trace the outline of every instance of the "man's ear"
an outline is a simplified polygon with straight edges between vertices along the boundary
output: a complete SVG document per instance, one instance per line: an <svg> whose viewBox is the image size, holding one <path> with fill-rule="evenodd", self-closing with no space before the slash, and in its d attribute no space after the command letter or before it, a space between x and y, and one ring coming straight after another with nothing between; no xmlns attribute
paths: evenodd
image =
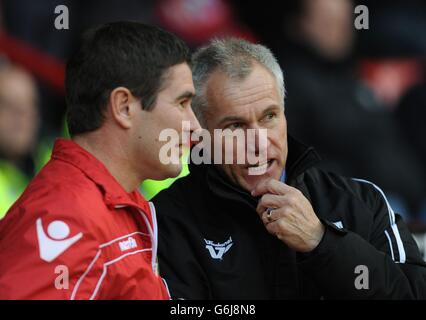
<svg viewBox="0 0 426 320"><path fill-rule="evenodd" d="M133 110L131 104L135 103L135 99L131 92L127 88L123 87L117 87L111 92L109 100L110 108L113 120L115 120L118 125L125 129L129 129L132 124L131 120L134 115Z"/></svg>

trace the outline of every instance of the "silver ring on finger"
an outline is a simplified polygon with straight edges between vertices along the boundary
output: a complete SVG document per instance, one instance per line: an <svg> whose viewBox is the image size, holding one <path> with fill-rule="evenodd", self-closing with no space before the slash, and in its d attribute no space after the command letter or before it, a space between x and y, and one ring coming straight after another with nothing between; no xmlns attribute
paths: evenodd
<svg viewBox="0 0 426 320"><path fill-rule="evenodd" d="M272 222L274 221L272 217L272 214L274 210L273 208L268 208L266 212L266 217L268 222Z"/></svg>

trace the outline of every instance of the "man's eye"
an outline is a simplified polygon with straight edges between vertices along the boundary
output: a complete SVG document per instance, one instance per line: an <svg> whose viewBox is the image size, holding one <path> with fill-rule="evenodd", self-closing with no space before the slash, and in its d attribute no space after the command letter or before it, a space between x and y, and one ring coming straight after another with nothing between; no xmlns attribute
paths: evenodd
<svg viewBox="0 0 426 320"><path fill-rule="evenodd" d="M240 123L234 123L230 124L226 127L229 129L234 130L242 127L242 124Z"/></svg>
<svg viewBox="0 0 426 320"><path fill-rule="evenodd" d="M180 107L182 108L186 108L187 107L189 103L188 104L188 100L183 100L185 101L181 101L179 104Z"/></svg>
<svg viewBox="0 0 426 320"><path fill-rule="evenodd" d="M268 113L264 118L264 120L268 121L273 119L277 116L276 115L275 113Z"/></svg>

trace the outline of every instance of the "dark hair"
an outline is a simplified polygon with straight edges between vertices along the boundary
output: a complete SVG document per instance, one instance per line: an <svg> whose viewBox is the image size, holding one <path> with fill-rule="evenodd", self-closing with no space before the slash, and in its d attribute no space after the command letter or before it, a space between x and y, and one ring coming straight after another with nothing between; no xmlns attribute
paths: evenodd
<svg viewBox="0 0 426 320"><path fill-rule="evenodd" d="M83 35L80 47L68 62L66 67L65 94L67 106L67 118L68 128L71 136L96 130L103 124L105 111L110 94L113 89L122 86L127 88L137 97L141 99L142 109L151 110L155 104L156 97L163 84L164 77L170 67L182 63L190 63L190 54L187 45L176 36L157 27L134 22L115 22L102 25L89 30Z"/></svg>

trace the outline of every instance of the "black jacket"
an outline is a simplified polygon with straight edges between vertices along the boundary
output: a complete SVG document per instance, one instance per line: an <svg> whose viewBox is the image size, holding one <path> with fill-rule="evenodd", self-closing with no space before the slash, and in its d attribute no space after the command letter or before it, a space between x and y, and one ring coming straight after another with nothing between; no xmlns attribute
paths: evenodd
<svg viewBox="0 0 426 320"><path fill-rule="evenodd" d="M190 175L177 181L154 198L159 224L159 260L160 272L167 282L173 298L200 299L257 299L384 298L400 298L405 299L426 297L426 269L416 244L400 217L394 214L381 190L369 182L359 181L324 172L314 167L319 159L315 151L289 138L289 154L286 167L287 183L299 189L310 201L316 213L326 227L325 235L316 249L306 254L298 253L290 249L282 242L268 233L255 210L258 199L234 185L213 165L190 166Z"/></svg>

